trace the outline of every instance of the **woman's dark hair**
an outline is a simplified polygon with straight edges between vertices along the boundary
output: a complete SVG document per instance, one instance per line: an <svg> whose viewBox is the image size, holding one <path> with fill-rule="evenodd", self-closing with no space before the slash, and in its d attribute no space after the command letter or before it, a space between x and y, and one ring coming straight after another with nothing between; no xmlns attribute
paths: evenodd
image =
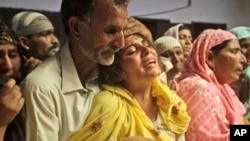
<svg viewBox="0 0 250 141"><path fill-rule="evenodd" d="M191 27L191 26L184 24L183 24L179 27L178 31L180 32L180 31L185 29L190 31L190 32L193 38L193 31Z"/></svg>
<svg viewBox="0 0 250 141"><path fill-rule="evenodd" d="M220 51L228 45L231 40L226 40L220 44L216 46L211 48L211 50L213 53L213 54L217 55Z"/></svg>

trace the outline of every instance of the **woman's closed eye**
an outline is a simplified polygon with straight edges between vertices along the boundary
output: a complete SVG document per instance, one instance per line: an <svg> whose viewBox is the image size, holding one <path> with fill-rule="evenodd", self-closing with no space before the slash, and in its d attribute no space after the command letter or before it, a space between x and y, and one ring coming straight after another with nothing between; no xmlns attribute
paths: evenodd
<svg viewBox="0 0 250 141"><path fill-rule="evenodd" d="M150 47L150 43L146 40L143 40L142 43L143 46Z"/></svg>
<svg viewBox="0 0 250 141"><path fill-rule="evenodd" d="M129 46L126 50L126 53L124 54L128 55L132 55L138 50L136 46L135 45L131 45L133 46Z"/></svg>

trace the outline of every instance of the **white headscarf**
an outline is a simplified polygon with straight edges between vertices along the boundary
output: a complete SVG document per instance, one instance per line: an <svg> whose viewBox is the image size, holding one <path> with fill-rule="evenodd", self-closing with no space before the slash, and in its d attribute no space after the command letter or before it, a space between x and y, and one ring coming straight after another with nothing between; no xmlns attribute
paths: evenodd
<svg viewBox="0 0 250 141"><path fill-rule="evenodd" d="M51 22L46 16L42 14L37 12L23 11L24 12L17 13L12 19L12 28L18 36L23 36L30 35L38 33L49 30L54 29L54 28Z"/></svg>

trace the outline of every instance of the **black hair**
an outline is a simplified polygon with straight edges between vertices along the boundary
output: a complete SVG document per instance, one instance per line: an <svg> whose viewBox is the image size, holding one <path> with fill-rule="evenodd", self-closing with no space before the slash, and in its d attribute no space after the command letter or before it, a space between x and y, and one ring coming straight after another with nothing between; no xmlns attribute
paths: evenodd
<svg viewBox="0 0 250 141"><path fill-rule="evenodd" d="M211 48L211 50L213 53L213 54L217 55L220 51L228 45L231 40L226 40L220 44L215 46Z"/></svg>
<svg viewBox="0 0 250 141"><path fill-rule="evenodd" d="M14 44L16 46L20 45L18 43L17 37L14 32L14 31L10 29L7 25L8 24L5 24L0 18L0 44L4 44L9 43Z"/></svg>
<svg viewBox="0 0 250 141"><path fill-rule="evenodd" d="M191 27L192 26L190 26L186 24L181 24L183 25L179 26L178 31L179 33L181 30L185 30L183 29L189 30L193 38L193 31Z"/></svg>

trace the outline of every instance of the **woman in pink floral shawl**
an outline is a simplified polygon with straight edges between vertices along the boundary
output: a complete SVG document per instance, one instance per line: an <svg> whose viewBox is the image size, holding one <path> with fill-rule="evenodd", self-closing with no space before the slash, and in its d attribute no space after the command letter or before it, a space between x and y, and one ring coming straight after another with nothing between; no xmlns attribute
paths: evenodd
<svg viewBox="0 0 250 141"><path fill-rule="evenodd" d="M239 43L234 35L227 31L219 29L216 30L210 29L203 32L194 42L194 46L190 56L186 61L184 65L184 71L179 80L179 88L178 94L186 103L188 107L188 112L192 119L188 130L186 134L186 141L229 141L230 125L233 124L244 124L242 117L245 112L244 107L228 84L238 79L243 68L243 64L246 60L240 51L240 47Z"/></svg>

